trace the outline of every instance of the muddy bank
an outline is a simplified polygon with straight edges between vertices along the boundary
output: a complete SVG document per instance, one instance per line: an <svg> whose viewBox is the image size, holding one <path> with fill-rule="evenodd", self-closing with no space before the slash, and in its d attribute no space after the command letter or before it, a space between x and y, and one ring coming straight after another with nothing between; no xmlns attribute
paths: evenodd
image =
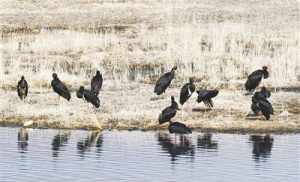
<svg viewBox="0 0 300 182"><path fill-rule="evenodd" d="M159 127L157 119L159 114L166 106L170 105L170 96L174 95L178 101L179 93L180 88L170 88L163 97L157 97L152 93L153 85L142 84L138 83L126 85L112 83L107 85L100 95L101 105L100 110L96 110L87 103L77 98L76 98L74 91L70 102L63 100L58 101L57 95L53 93L50 89L36 90L32 90L29 94L27 101L24 103L19 100L16 93L11 91L1 91L0 96L7 99L3 100L0 107L0 125L5 126L22 126L25 122L32 121L33 125L30 127L43 128L86 129L90 130L99 129L124 129L128 130L137 129L146 130L167 129L167 124ZM221 90L219 95L215 100L215 108L212 110L207 110L204 105L196 102L196 94L193 95L177 114L173 121L178 121L183 122L193 129L205 131L240 133L249 132L266 133L264 132L287 133L300 132L300 93L294 92L274 92L270 100L273 104L275 112L270 121L265 121L263 117L247 118L246 116L250 113L251 96L245 96L243 91L237 91Z"/></svg>

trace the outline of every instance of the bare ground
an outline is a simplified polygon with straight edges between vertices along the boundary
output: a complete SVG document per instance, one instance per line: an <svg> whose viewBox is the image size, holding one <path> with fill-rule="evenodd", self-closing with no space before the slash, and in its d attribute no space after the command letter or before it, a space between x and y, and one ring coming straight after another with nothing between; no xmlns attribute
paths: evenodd
<svg viewBox="0 0 300 182"><path fill-rule="evenodd" d="M170 96L174 95L178 101L179 88L174 88L168 89L165 95L157 97L153 92L153 85L133 84L128 85L115 83L112 82L100 95L101 105L100 109L96 110L89 104L79 99L72 92L72 100L68 102L62 99L59 101L57 95L50 90L35 90L31 91L25 103L18 99L16 92L8 91L0 91L1 98L8 98L1 103L0 112L0 121L1 125L18 126L22 125L27 121L33 121L33 127L48 128L89 129L140 129L144 130L157 129L164 129L168 125L159 126L157 119L161 110L170 105ZM196 103L196 92L181 109L173 120L183 122L194 129L198 129L206 131L231 132L275 132L280 133L300 131L300 93L290 92L277 92L272 94L271 103L272 101L275 111L270 121L266 121L262 116L256 117L247 117L250 111L251 100L251 96L245 96L243 91L231 91L221 90L215 101L215 108L212 110L206 109L203 103Z"/></svg>

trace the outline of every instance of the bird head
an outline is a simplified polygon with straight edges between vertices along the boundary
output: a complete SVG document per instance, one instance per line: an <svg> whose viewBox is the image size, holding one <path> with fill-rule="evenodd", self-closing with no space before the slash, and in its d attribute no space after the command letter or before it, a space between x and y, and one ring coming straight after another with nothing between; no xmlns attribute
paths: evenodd
<svg viewBox="0 0 300 182"><path fill-rule="evenodd" d="M100 76L101 74L99 70L96 71L96 76Z"/></svg>
<svg viewBox="0 0 300 182"><path fill-rule="evenodd" d="M174 96L171 96L171 99L172 103L176 101L175 100Z"/></svg>
<svg viewBox="0 0 300 182"><path fill-rule="evenodd" d="M23 75L21 76L21 80L24 80L25 79Z"/></svg>
<svg viewBox="0 0 300 182"><path fill-rule="evenodd" d="M189 81L191 84L194 83L194 79L191 77L190 76Z"/></svg>
<svg viewBox="0 0 300 182"><path fill-rule="evenodd" d="M84 91L84 86L80 86L79 91Z"/></svg>
<svg viewBox="0 0 300 182"><path fill-rule="evenodd" d="M82 98L83 97L84 87L82 86L81 85L79 89L76 93L76 94L78 98Z"/></svg>
<svg viewBox="0 0 300 182"><path fill-rule="evenodd" d="M177 66L175 66L177 65L173 66L171 71L173 71L177 70Z"/></svg>
<svg viewBox="0 0 300 182"><path fill-rule="evenodd" d="M52 75L53 79L57 79L58 78L56 73L53 73Z"/></svg>
<svg viewBox="0 0 300 182"><path fill-rule="evenodd" d="M268 67L266 66L264 66L262 67L263 71L263 75L264 79L268 78L269 76Z"/></svg>
<svg viewBox="0 0 300 182"><path fill-rule="evenodd" d="M171 96L171 106L177 110L180 110L176 101L175 100L174 96Z"/></svg>

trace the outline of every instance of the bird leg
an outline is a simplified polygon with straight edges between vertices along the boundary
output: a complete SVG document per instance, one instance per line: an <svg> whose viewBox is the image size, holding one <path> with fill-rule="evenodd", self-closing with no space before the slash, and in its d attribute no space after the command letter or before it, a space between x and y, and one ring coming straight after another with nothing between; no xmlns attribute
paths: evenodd
<svg viewBox="0 0 300 182"><path fill-rule="evenodd" d="M59 112L62 112L62 109L60 96L58 96L58 102L59 108Z"/></svg>
<svg viewBox="0 0 300 182"><path fill-rule="evenodd" d="M184 110L184 105L182 105L181 118L181 120L183 120L184 112L183 114Z"/></svg>
<svg viewBox="0 0 300 182"><path fill-rule="evenodd" d="M57 105L61 104L60 103L60 96L58 94Z"/></svg>
<svg viewBox="0 0 300 182"><path fill-rule="evenodd" d="M97 119L96 114L95 116L95 121L96 125L99 129L100 130L102 128Z"/></svg>
<svg viewBox="0 0 300 182"><path fill-rule="evenodd" d="M246 92L245 94L246 96L251 95L253 95L254 90L253 89L251 90Z"/></svg>
<svg viewBox="0 0 300 182"><path fill-rule="evenodd" d="M97 114L97 108L92 106L93 108L94 114Z"/></svg>
<svg viewBox="0 0 300 182"><path fill-rule="evenodd" d="M210 100L211 109L214 111L214 105L212 100Z"/></svg>

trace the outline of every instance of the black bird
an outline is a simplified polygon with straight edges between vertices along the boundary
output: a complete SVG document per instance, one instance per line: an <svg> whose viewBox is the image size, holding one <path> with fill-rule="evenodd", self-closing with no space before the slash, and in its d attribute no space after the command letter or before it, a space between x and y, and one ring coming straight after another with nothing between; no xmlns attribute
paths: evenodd
<svg viewBox="0 0 300 182"><path fill-rule="evenodd" d="M155 93L158 95L160 95L165 92L165 91L168 87L173 79L174 79L175 75L175 71L177 70L177 66L174 66L171 71L164 74L160 77L156 83L154 90L154 94Z"/></svg>
<svg viewBox="0 0 300 182"><path fill-rule="evenodd" d="M83 85L82 87L81 85L80 87L76 94L78 98L83 98L88 102L95 106L97 108L101 107L100 106L100 101L98 97L91 91L84 89Z"/></svg>
<svg viewBox="0 0 300 182"><path fill-rule="evenodd" d="M159 124L164 124L162 123L169 122L176 114L177 110L181 110L178 107L178 105L176 101L175 100L174 96L171 96L171 106L166 107L159 116Z"/></svg>
<svg viewBox="0 0 300 182"><path fill-rule="evenodd" d="M194 80L191 77L189 80L189 83L187 83L181 88L180 97L180 104L183 105L191 96L195 90Z"/></svg>
<svg viewBox="0 0 300 182"><path fill-rule="evenodd" d="M63 82L60 81L56 73L53 73L52 75L53 79L51 83L51 85L54 91L55 92L60 96L61 96L67 100L69 101L71 98L71 97L70 93L68 89Z"/></svg>
<svg viewBox="0 0 300 182"><path fill-rule="evenodd" d="M185 125L185 124L178 122L170 122L169 127L168 125L168 129L170 133L181 134L188 134L192 133L192 130Z"/></svg>
<svg viewBox="0 0 300 182"><path fill-rule="evenodd" d="M18 83L17 88L17 92L20 99L23 100L27 97L28 91L28 84L24 77L25 76L22 76L20 81Z"/></svg>
<svg viewBox="0 0 300 182"><path fill-rule="evenodd" d="M198 93L198 95L197 102L200 103L203 101L203 102L206 106L210 108L214 107L212 99L213 98L217 96L219 92L218 90L200 90L196 92Z"/></svg>
<svg viewBox="0 0 300 182"><path fill-rule="evenodd" d="M269 76L268 68L265 66L263 66L262 69L258 70L257 70L253 72L249 75L247 80L245 84L245 87L247 91L252 92L253 92L260 83L262 79L262 78L267 79Z"/></svg>
<svg viewBox="0 0 300 182"><path fill-rule="evenodd" d="M258 115L259 112L263 112L262 113L268 121L270 119L270 115L272 115L274 111L273 110L272 104L267 100L271 95L270 91L269 91L264 87L262 87L261 91L255 93L252 98L252 102L251 109L254 113L256 115Z"/></svg>
<svg viewBox="0 0 300 182"><path fill-rule="evenodd" d="M100 91L102 87L103 80L102 73L101 75L100 71L97 70L96 75L92 78L91 83L91 90L97 97L99 93L99 91Z"/></svg>

